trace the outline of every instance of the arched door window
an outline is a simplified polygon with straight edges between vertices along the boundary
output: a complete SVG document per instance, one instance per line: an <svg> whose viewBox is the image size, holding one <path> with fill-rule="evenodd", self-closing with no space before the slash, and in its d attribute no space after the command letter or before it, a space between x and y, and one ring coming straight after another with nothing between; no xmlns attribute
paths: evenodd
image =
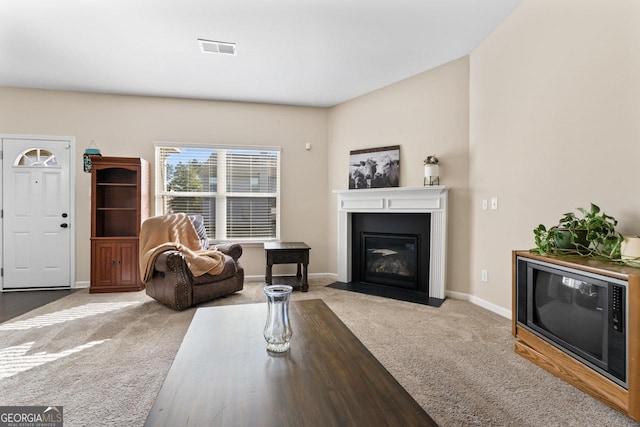
<svg viewBox="0 0 640 427"><path fill-rule="evenodd" d="M59 167L58 161L53 153L45 149L39 148L32 148L27 150L26 150L17 156L14 162L14 166L23 167Z"/></svg>

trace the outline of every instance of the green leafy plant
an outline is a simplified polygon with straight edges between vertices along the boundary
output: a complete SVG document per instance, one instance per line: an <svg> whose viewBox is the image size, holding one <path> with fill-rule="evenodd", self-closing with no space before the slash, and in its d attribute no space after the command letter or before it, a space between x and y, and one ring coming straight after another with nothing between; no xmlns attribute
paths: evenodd
<svg viewBox="0 0 640 427"><path fill-rule="evenodd" d="M620 247L624 237L616 231L617 219L605 213L596 205L591 203L590 209L577 208L578 214L571 212L565 213L556 225L548 228L541 224L533 230L536 247L535 251L542 254L557 254L568 253L612 260L620 260Z"/></svg>

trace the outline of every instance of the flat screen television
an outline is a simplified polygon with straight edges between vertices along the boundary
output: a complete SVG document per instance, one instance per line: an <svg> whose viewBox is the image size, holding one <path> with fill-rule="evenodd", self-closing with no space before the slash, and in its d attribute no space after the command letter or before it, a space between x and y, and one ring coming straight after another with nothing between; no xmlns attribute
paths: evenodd
<svg viewBox="0 0 640 427"><path fill-rule="evenodd" d="M553 345L564 352L596 370L623 387L627 389L627 337L626 332L627 314L627 282L621 280L584 271L579 271L553 264L528 258L517 257L516 296L517 324Z"/></svg>

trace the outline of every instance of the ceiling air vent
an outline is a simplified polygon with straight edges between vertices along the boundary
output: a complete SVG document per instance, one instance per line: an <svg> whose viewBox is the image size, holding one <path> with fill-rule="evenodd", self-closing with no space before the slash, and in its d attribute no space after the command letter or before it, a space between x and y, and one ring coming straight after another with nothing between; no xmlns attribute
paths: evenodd
<svg viewBox="0 0 640 427"><path fill-rule="evenodd" d="M228 55L236 55L236 47L235 43L206 40L202 39L198 39L202 52L209 53L216 53Z"/></svg>

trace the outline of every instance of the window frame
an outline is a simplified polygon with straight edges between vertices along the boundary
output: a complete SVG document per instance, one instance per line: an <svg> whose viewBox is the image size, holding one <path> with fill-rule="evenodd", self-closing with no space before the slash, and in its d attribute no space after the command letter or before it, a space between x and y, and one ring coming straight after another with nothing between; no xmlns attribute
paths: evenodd
<svg viewBox="0 0 640 427"><path fill-rule="evenodd" d="M236 145L178 142L155 141L154 145L155 169L155 209L156 215L165 215L163 197L168 196L179 196L212 197L216 199L215 226L217 236L208 236L210 243L222 243L229 242L249 244L253 243L257 244L270 241L280 241L281 223L281 146ZM161 158L161 148L184 148L217 150L217 192L184 192L166 191L166 184L164 174L164 165ZM257 193L227 192L227 178L226 155L227 151L265 151L277 153L276 181L276 193ZM227 199L232 197L255 198L275 198L276 203L275 210L276 221L275 228L275 236L270 238L261 237L257 238L227 238Z"/></svg>

